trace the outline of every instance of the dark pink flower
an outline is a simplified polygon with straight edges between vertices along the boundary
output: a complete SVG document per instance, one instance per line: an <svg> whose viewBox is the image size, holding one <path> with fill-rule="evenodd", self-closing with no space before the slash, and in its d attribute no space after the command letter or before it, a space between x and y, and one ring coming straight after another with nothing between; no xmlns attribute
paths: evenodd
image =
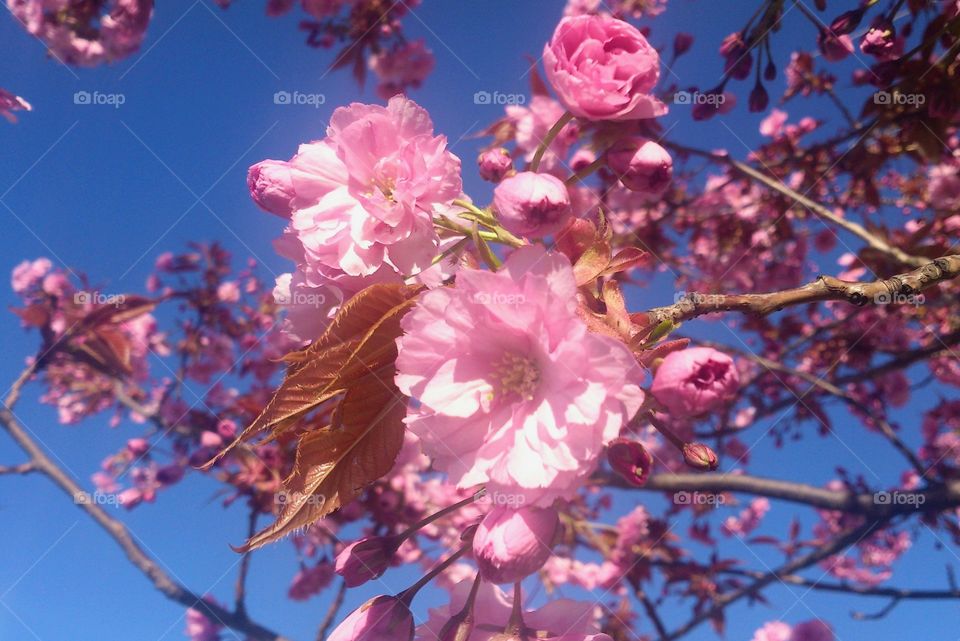
<svg viewBox="0 0 960 641"><path fill-rule="evenodd" d="M547 76L565 107L576 116L590 120L629 120L653 118L667 113L667 107L651 93L659 78L659 56L640 31L628 23L603 14L568 17L561 20L550 42L545 46L543 58Z"/></svg>
<svg viewBox="0 0 960 641"><path fill-rule="evenodd" d="M673 165L671 156L662 146L651 140L638 137L620 139L607 153L607 165L617 176L626 188L653 197L660 196L671 184L673 172Z"/></svg>

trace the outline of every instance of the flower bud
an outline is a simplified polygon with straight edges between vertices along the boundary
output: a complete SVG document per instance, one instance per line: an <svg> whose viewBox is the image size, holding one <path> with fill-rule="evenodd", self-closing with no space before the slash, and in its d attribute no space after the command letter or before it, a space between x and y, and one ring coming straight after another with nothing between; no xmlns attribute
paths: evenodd
<svg viewBox="0 0 960 641"><path fill-rule="evenodd" d="M478 160L479 173L482 179L490 182L499 183L513 168L513 163L509 153L506 149L502 147L486 150L479 155Z"/></svg>
<svg viewBox="0 0 960 641"><path fill-rule="evenodd" d="M682 451L685 463L692 468L702 471L713 471L717 469L718 465L718 459L716 453L708 446L702 443L685 443Z"/></svg>
<svg viewBox="0 0 960 641"><path fill-rule="evenodd" d="M559 523L557 510L552 508L523 507L516 509L497 505L485 517L478 528L473 539L473 552L482 577L492 583L513 583L539 570L550 556L554 537Z"/></svg>
<svg viewBox="0 0 960 641"><path fill-rule="evenodd" d="M135 456L142 456L147 453L150 448L150 444L148 440L144 438L133 438L127 441L127 448L129 452Z"/></svg>
<svg viewBox="0 0 960 641"><path fill-rule="evenodd" d="M762 83L757 82L749 97L749 101L748 104L750 112L761 112L765 110L769 103L769 95Z"/></svg>
<svg viewBox="0 0 960 641"><path fill-rule="evenodd" d="M414 623L412 615L407 605L395 596L377 596L367 602L348 616L328 637L326 641L410 641L414 635Z"/></svg>
<svg viewBox="0 0 960 641"><path fill-rule="evenodd" d="M653 465L653 459L649 452L638 442L623 438L618 438L611 442L607 451L608 460L613 470L631 484L639 487L645 484Z"/></svg>
<svg viewBox="0 0 960 641"><path fill-rule="evenodd" d="M607 153L607 165L619 177L622 184L628 189L651 196L659 196L668 188L672 180L672 158L664 148L655 142L644 138L637 137L622 139L614 144Z"/></svg>
<svg viewBox="0 0 960 641"><path fill-rule="evenodd" d="M495 188L493 204L500 221L507 230L517 235L536 238L546 236L562 228L572 214L571 202L568 190L562 181L553 175L530 172L522 172L505 179Z"/></svg>
<svg viewBox="0 0 960 641"><path fill-rule="evenodd" d="M699 415L716 409L733 399L739 388L739 376L733 361L728 355L708 347L696 347L673 352L667 355L657 369L651 389L653 396L675 419Z"/></svg>
<svg viewBox="0 0 960 641"><path fill-rule="evenodd" d="M376 536L364 538L352 543L343 549L337 556L335 562L335 571L342 577L347 587L356 587L382 575L389 566L392 558L398 547L397 538Z"/></svg>
<svg viewBox="0 0 960 641"><path fill-rule="evenodd" d="M279 216L289 218L292 212L291 202L295 194L288 163L274 160L265 160L250 167L248 171L247 183L252 199L264 210Z"/></svg>
<svg viewBox="0 0 960 641"><path fill-rule="evenodd" d="M752 56L746 42L743 39L741 33L737 32L726 37L723 41L720 48L720 53L725 59L725 73L729 73L731 77L740 80L745 79L749 74L752 67Z"/></svg>
<svg viewBox="0 0 960 641"><path fill-rule="evenodd" d="M830 25L830 31L838 35L845 35L850 33L855 30L861 21L865 11L864 7L850 10L838 16Z"/></svg>
<svg viewBox="0 0 960 641"><path fill-rule="evenodd" d="M676 34L673 45L673 54L674 58L681 56L689 50L692 46L694 39L692 35L688 33L681 32Z"/></svg>

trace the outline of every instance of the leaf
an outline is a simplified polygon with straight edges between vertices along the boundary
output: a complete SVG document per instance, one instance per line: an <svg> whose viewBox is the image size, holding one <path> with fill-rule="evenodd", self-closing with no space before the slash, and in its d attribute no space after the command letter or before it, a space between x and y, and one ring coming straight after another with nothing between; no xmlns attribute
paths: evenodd
<svg viewBox="0 0 960 641"><path fill-rule="evenodd" d="M403 419L406 413L406 399L393 384L372 373L350 387L337 409L339 420L332 426L304 435L299 444L293 473L284 482L284 502L275 522L252 537L236 551L245 552L277 540L325 516L357 497L365 485L389 472L403 443L404 428Z"/></svg>
<svg viewBox="0 0 960 641"><path fill-rule="evenodd" d="M599 236L582 254L573 266L574 274L578 287L583 286L597 279L609 266L611 257L609 243Z"/></svg>
<svg viewBox="0 0 960 641"><path fill-rule="evenodd" d="M259 416L227 447L200 468L208 469L238 444L269 430L273 430L273 437L281 434L320 405L341 395L350 387L350 380L392 364L396 357L395 339L400 333L400 321L404 312L412 305L421 288L399 284L377 284L364 289L344 304L323 334L309 347L286 357L291 366L282 384Z"/></svg>
<svg viewBox="0 0 960 641"><path fill-rule="evenodd" d="M605 276L628 270L645 261L648 256L647 252L635 247L627 247L620 250L609 262L608 266L601 275Z"/></svg>

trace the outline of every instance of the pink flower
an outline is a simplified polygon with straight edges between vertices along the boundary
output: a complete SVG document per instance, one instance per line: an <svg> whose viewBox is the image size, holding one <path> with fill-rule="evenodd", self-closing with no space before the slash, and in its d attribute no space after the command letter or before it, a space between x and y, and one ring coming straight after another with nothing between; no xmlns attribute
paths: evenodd
<svg viewBox="0 0 960 641"><path fill-rule="evenodd" d="M725 535L743 537L747 536L754 531L770 508L770 504L768 498L760 497L752 500L748 507L744 510L737 517L732 516L728 517L721 526L721 530Z"/></svg>
<svg viewBox="0 0 960 641"><path fill-rule="evenodd" d="M392 596L377 596L367 602L348 616L328 637L326 641L406 641L413 638L414 630L413 616L407 606L397 598Z"/></svg>
<svg viewBox="0 0 960 641"><path fill-rule="evenodd" d="M193 641L219 641L220 637L220 632L223 628L222 625L215 623L204 614L201 610L193 608L189 608L185 615L186 625L185 634ZM210 603L216 603L211 597L205 595L204 600Z"/></svg>
<svg viewBox="0 0 960 641"><path fill-rule="evenodd" d="M7 7L29 33L44 41L57 59L67 64L89 66L119 60L137 51L144 37L152 15L153 0L108 0L91 12L87 3L55 2L48 0L7 0Z"/></svg>
<svg viewBox="0 0 960 641"><path fill-rule="evenodd" d="M667 113L667 107L651 94L659 78L659 55L642 34L632 25L603 14L567 17L562 19L549 42L545 47L543 56L547 77L566 108L576 116L590 120L629 120L653 118Z"/></svg>
<svg viewBox="0 0 960 641"><path fill-rule="evenodd" d="M46 258L39 258L32 261L27 260L20 263L13 269L11 279L11 285L14 292L18 294L23 293L35 285L39 284L52 267L51 261Z"/></svg>
<svg viewBox="0 0 960 641"><path fill-rule="evenodd" d="M718 408L733 398L739 388L739 376L732 359L727 355L709 347L697 347L671 353L665 357L656 372L651 390L655 398L675 417L695 416Z"/></svg>
<svg viewBox="0 0 960 641"><path fill-rule="evenodd" d="M800 623L794 626L792 635L789 641L834 641L834 635L830 626L822 620L816 619Z"/></svg>
<svg viewBox="0 0 960 641"><path fill-rule="evenodd" d="M791 635L791 627L785 623L779 621L767 622L763 627L756 631L751 641L790 641Z"/></svg>
<svg viewBox="0 0 960 641"><path fill-rule="evenodd" d="M303 601L319 593L331 583L334 577L334 569L329 562L321 562L315 566L302 569L295 575L288 590L288 595L292 600Z"/></svg>
<svg viewBox="0 0 960 641"><path fill-rule="evenodd" d="M392 537L375 536L361 539L345 547L337 556L335 562L336 573L343 577L345 584L349 587L356 587L381 576L388 567L398 547L399 541Z"/></svg>
<svg viewBox="0 0 960 641"><path fill-rule="evenodd" d="M644 376L631 353L620 341L588 332L577 312L576 285L569 259L532 246L515 250L498 273L467 269L457 272L456 287L427 291L402 323L405 335L400 338L396 382L401 391L415 400L406 419L410 429L422 439L423 452L462 489L485 483L489 492L522 496L525 505L549 506L555 498L571 498L595 467L604 445L614 438L644 400L639 384Z"/></svg>
<svg viewBox="0 0 960 641"><path fill-rule="evenodd" d="M16 116L11 112L21 110L32 111L32 106L26 100L0 87L0 114L10 122L14 124L17 120Z"/></svg>
<svg viewBox="0 0 960 641"><path fill-rule="evenodd" d="M596 622L595 607L594 603L565 599L558 599L549 602L538 610L523 612L523 620L526 626L533 630L543 630L563 634L559 639L580 641L610 639L605 635L595 636L598 632ZM510 617L513 600L498 587L483 581L479 587L474 607L475 625L469 641L491 641L503 630ZM436 641L443 626L449 619L461 611L466 602L473 580L465 580L456 585L451 592L450 603L446 606L430 609L428 621L417 629L417 641Z"/></svg>
<svg viewBox="0 0 960 641"><path fill-rule="evenodd" d="M338 307L343 301L344 294L332 279L319 286L310 286L300 271L294 274L283 274L277 277L273 293L274 301L280 306L286 309L286 317L283 329L289 336L298 341L310 341L320 336Z"/></svg>
<svg viewBox="0 0 960 641"><path fill-rule="evenodd" d="M307 207L294 203L290 229L301 247L304 262L319 272L368 276L386 264L400 273L409 274L428 268L437 250L438 239L432 223L433 207L446 205L461 194L460 161L446 150L446 137L433 135L433 125L426 111L408 99L397 95L385 107L355 103L336 110L331 119L327 139L304 148L290 164L292 170L305 166L306 172L291 178L297 198L313 202ZM300 155L310 154L301 164Z"/></svg>
<svg viewBox="0 0 960 641"><path fill-rule="evenodd" d="M759 128L759 132L764 136L776 138L780 135L783 130L783 126L787 122L788 116L787 112L774 108L768 116L761 121Z"/></svg>
<svg viewBox="0 0 960 641"><path fill-rule="evenodd" d="M673 168L671 155L661 146L650 139L638 138L623 138L616 142L607 153L607 164L626 188L653 197L658 197L668 188L672 180Z"/></svg>
<svg viewBox="0 0 960 641"><path fill-rule="evenodd" d="M555 123L564 115L564 107L550 97L535 94L529 102L529 106L509 105L505 108L508 122L513 125L515 142L518 150L524 152L524 160L531 161L537 149ZM566 155L570 147L580 134L576 123L571 123L564 126L545 152L539 169L546 171L556 166Z"/></svg>
<svg viewBox="0 0 960 641"><path fill-rule="evenodd" d="M826 31L822 31L817 39L824 58L829 61L834 62L842 60L851 54L854 50L854 46L850 36L845 34L841 35Z"/></svg>
<svg viewBox="0 0 960 641"><path fill-rule="evenodd" d="M265 160L250 167L248 171L247 184L252 199L264 210L282 217L289 217L292 212L292 204L296 196L291 174L291 167L296 164L299 156L296 156L288 162L272 160Z"/></svg>
<svg viewBox="0 0 960 641"><path fill-rule="evenodd" d="M559 524L557 511L553 508L521 507L517 509L496 505L483 519L473 538L473 551L483 579L492 583L512 583L518 581L540 569L552 553L552 544Z"/></svg>
<svg viewBox="0 0 960 641"><path fill-rule="evenodd" d="M406 92L410 88L418 88L435 67L435 59L431 50L426 47L423 38L415 41L403 43L373 55L369 61L369 67L378 77L380 82L377 88L378 95L384 99L388 99L397 94Z"/></svg>
<svg viewBox="0 0 960 641"><path fill-rule="evenodd" d="M570 195L564 182L552 175L532 172L521 172L503 180L494 190L493 206L499 220L507 230L517 235L538 238L552 234L561 229L572 215Z"/></svg>
<svg viewBox="0 0 960 641"><path fill-rule="evenodd" d="M490 182L500 182L513 168L513 163L508 151L502 147L489 149L481 153L478 158L478 167L481 178Z"/></svg>

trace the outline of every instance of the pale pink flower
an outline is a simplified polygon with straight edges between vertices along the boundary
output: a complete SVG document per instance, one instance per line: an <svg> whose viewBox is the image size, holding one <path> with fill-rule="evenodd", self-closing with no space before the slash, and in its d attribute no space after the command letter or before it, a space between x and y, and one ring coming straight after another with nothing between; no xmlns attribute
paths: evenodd
<svg viewBox="0 0 960 641"><path fill-rule="evenodd" d="M377 91L381 98L387 99L399 93L404 93L411 88L418 88L435 67L435 59L431 50L427 48L423 39L410 42L405 42L370 56L369 67L379 78Z"/></svg>
<svg viewBox="0 0 960 641"><path fill-rule="evenodd" d="M513 164L512 159L508 151L502 147L489 149L481 153L478 158L478 167L480 176L485 180L496 183L501 181L513 168Z"/></svg>
<svg viewBox="0 0 960 641"><path fill-rule="evenodd" d="M203 611L193 608L188 608L185 616L186 624L185 634L189 637L191 641L218 641L223 626L209 619ZM212 597L206 596L202 598L209 603L216 603Z"/></svg>
<svg viewBox="0 0 960 641"><path fill-rule="evenodd" d="M791 628L788 624L778 621L773 621L765 624L759 629L754 634L751 641L790 641L791 633Z"/></svg>
<svg viewBox="0 0 960 641"><path fill-rule="evenodd" d="M521 498L525 505L549 506L555 498L571 498L596 465L604 445L617 436L622 426L636 413L644 397L639 385L644 376L630 351L618 340L588 332L577 312L576 283L568 258L532 246L515 250L498 273L463 268L457 275L455 288L441 288L427 292L403 320L405 335L400 338L396 382L401 391L414 399L406 420L411 430L421 438L424 451L461 489L484 483L490 492Z"/></svg>
<svg viewBox="0 0 960 641"><path fill-rule="evenodd" d="M558 599L549 602L537 610L523 612L523 621L528 628L563 634L562 639L584 641L598 633L596 618L598 606L592 603L565 599ZM509 620L513 602L512 595L508 595L497 586L484 582L479 587L474 606L475 624L469 641L490 641L501 632ZM417 641L436 641L443 626L450 618L462 610L471 588L472 580L466 580L453 587L449 605L430 609L428 621L417 628Z"/></svg>
<svg viewBox="0 0 960 641"><path fill-rule="evenodd" d="M762 120L759 127L759 131L761 135L774 138L779 137L787 120L788 116L787 112L774 108L767 117Z"/></svg>
<svg viewBox="0 0 960 641"><path fill-rule="evenodd" d="M727 355L709 347L696 347L670 353L659 366L655 374L651 391L656 399L675 417L695 416L716 409L733 399L739 387L739 375L732 359Z"/></svg>
<svg viewBox="0 0 960 641"><path fill-rule="evenodd" d="M659 78L659 56L640 31L628 23L603 14L567 17L562 19L544 50L543 56L547 77L566 108L576 116L590 120L632 120L653 118L667 113L667 107L651 93Z"/></svg>
<svg viewBox="0 0 960 641"><path fill-rule="evenodd" d="M39 258L32 261L26 260L20 263L13 269L11 279L11 285L14 292L19 294L25 292L33 286L41 282L44 277L52 269L52 264L50 260L46 258Z"/></svg>
<svg viewBox="0 0 960 641"><path fill-rule="evenodd" d="M276 278L276 285L273 291L274 302L286 310L286 317L282 329L296 341L309 341L319 337L343 300L343 293L332 280L325 284L313 287L307 283L302 272L282 274Z"/></svg>
<svg viewBox="0 0 960 641"><path fill-rule="evenodd" d="M499 584L516 582L540 569L551 554L553 542L559 523L556 508L521 507L516 509L497 505L486 515L476 531L472 543L473 553L484 580Z"/></svg>
<svg viewBox="0 0 960 641"><path fill-rule="evenodd" d="M731 516L727 518L721 526L721 530L725 535L743 537L747 536L753 532L770 508L770 504L767 498L761 497L752 500L746 509L745 509L737 516Z"/></svg>
<svg viewBox="0 0 960 641"><path fill-rule="evenodd" d="M433 135L433 125L426 111L408 99L397 95L386 107L356 103L334 111L326 140L301 146L298 155L288 163L291 172L289 183L282 177L270 182L278 186L259 193L281 194L280 202L292 187L290 237L283 242L296 241L299 247L285 251L285 255L299 254L299 263L306 263L307 270L333 277L338 275L369 276L385 265L406 275L428 268L437 252L438 238L432 223L433 207L447 205L461 194L460 160L446 150L446 137ZM272 198L269 210L283 209L281 205L274 207ZM255 192L259 181L253 180Z"/></svg>
<svg viewBox="0 0 960 641"><path fill-rule="evenodd" d="M508 122L513 124L515 141L518 149L524 153L524 159L530 161L549 130L564 115L564 107L550 97L539 95L534 95L527 106L509 105L505 108ZM580 134L575 123L570 123L564 127L548 147L541 161L540 170L548 170L554 167L565 158L570 147Z"/></svg>

